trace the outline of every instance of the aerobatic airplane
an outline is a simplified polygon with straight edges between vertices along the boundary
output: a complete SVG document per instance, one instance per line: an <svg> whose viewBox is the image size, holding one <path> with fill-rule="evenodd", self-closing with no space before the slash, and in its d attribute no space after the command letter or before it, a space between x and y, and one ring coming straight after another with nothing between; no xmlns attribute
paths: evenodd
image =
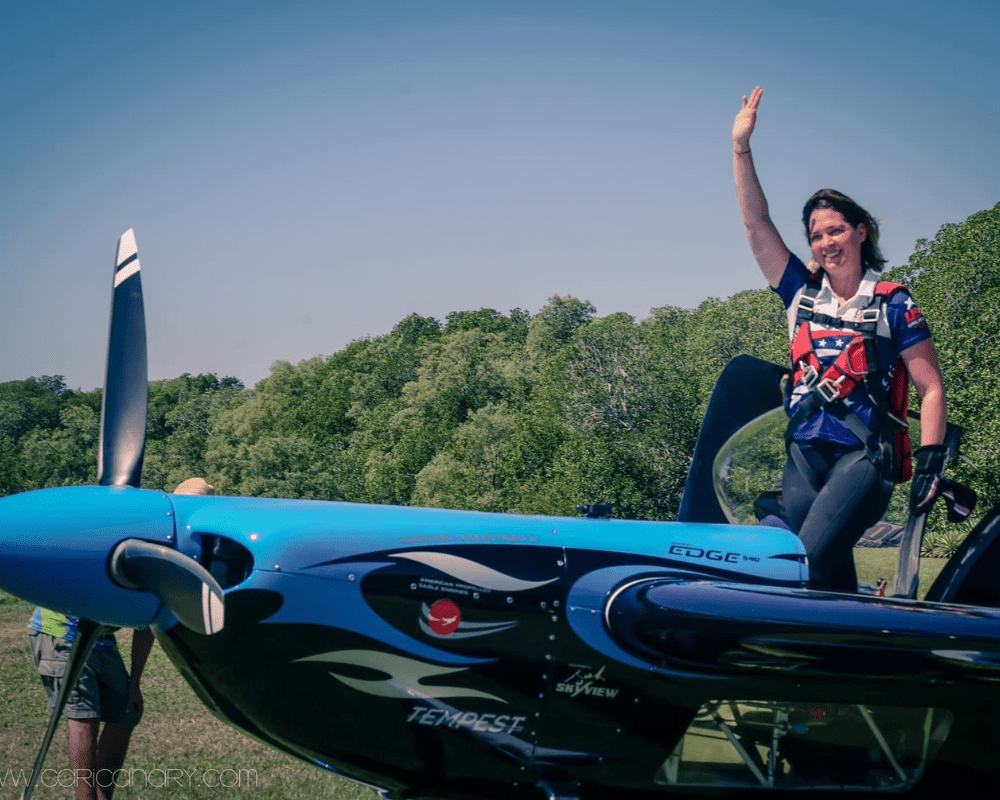
<svg viewBox="0 0 1000 800"><path fill-rule="evenodd" d="M294 757L370 786L389 798L665 798L719 792L734 796L821 790L840 793L954 791L955 781L996 774L1000 746L1000 600L997 508L989 512L923 600L809 590L806 551L788 530L729 522L719 478L730 443L752 420L780 406L779 367L742 356L720 378L697 446L678 523L528 516L312 501L173 495L139 488L148 402L141 268L132 230L117 244L97 486L36 490L0 499L0 588L31 602L82 618L66 684L78 673L101 626L150 627L173 663L216 717ZM62 707L60 701L39 755L40 768Z"/></svg>

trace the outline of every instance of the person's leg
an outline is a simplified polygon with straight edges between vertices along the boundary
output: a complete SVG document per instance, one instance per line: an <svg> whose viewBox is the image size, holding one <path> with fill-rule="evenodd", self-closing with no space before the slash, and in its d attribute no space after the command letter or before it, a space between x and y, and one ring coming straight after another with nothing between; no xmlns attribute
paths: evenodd
<svg viewBox="0 0 1000 800"><path fill-rule="evenodd" d="M116 648L110 651L93 653L93 658L99 684L101 719L105 723L98 742L95 767L97 778L97 800L111 800L115 789L115 774L124 764L132 732L139 718L135 709L127 709L130 677L119 652Z"/></svg>
<svg viewBox="0 0 1000 800"><path fill-rule="evenodd" d="M70 692L63 710L68 722L70 768L74 771L75 796L80 800L96 800L94 776L99 734L100 689L95 668L95 658L92 652L83 669L77 684ZM68 664L68 659L72 646L67 640L42 633L32 632L29 637L33 657L39 672L47 697L50 713L55 707Z"/></svg>
<svg viewBox="0 0 1000 800"><path fill-rule="evenodd" d="M98 745L95 766L95 774L98 778L97 783L97 800L111 800L115 787L115 775L123 766L127 752L133 727L116 723L108 722L101 733Z"/></svg>
<svg viewBox="0 0 1000 800"><path fill-rule="evenodd" d="M817 495L817 490L813 486L809 476L805 475L796 465L790 457L785 466L782 479L782 502L785 512L785 517L792 532L798 534Z"/></svg>
<svg viewBox="0 0 1000 800"><path fill-rule="evenodd" d="M857 584L853 548L865 530L880 518L887 508L891 495L892 485L885 482L877 469L863 453L857 452L845 455L832 467L822 488L817 495L799 531L800 536L809 556L810 574L810 587L820 589L850 592L857 592Z"/></svg>
<svg viewBox="0 0 1000 800"><path fill-rule="evenodd" d="M99 720L95 718L89 719L78 719L68 718L69 740L69 763L74 775L76 800L98 800L94 778L98 738Z"/></svg>

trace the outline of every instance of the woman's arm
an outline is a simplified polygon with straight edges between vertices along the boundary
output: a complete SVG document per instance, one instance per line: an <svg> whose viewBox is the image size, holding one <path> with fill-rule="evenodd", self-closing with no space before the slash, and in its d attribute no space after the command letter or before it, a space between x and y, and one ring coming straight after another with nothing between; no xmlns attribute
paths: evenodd
<svg viewBox="0 0 1000 800"><path fill-rule="evenodd" d="M913 454L914 466L909 499L910 514L914 517L927 513L945 486L942 476L948 459L947 451L943 443L946 430L946 403L942 377L936 351L930 339L926 339L903 351L901 355L920 396L921 446Z"/></svg>
<svg viewBox="0 0 1000 800"><path fill-rule="evenodd" d="M946 427L946 400L941 371L935 348L931 339L925 339L902 352L901 356L917 390L920 400L921 446L942 444L944 440Z"/></svg>
<svg viewBox="0 0 1000 800"><path fill-rule="evenodd" d="M769 215L768 205L755 170L749 144L756 122L757 111L762 94L762 88L757 86L749 98L743 96L743 105L734 122L732 134L734 149L734 175L737 195L752 252L761 270L771 287L777 288L788 262L790 254Z"/></svg>

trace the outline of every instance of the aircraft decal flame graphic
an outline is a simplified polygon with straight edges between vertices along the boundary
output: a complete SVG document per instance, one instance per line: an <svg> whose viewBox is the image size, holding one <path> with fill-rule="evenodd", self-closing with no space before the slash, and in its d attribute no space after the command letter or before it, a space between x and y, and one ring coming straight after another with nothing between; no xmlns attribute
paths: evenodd
<svg viewBox="0 0 1000 800"><path fill-rule="evenodd" d="M470 688L449 686L426 686L421 684L422 679L466 671L466 667L456 668L439 666L401 656L370 650L344 650L324 653L297 659L292 663L307 662L319 662L363 667L388 674L387 678L369 680L350 677L331 672L331 676L351 688L373 696L398 699L481 698L506 703L503 699L494 695Z"/></svg>
<svg viewBox="0 0 1000 800"><path fill-rule="evenodd" d="M460 581L480 588L503 592L518 592L541 587L556 581L558 577L543 581L526 581L505 574L468 559L446 553L437 552L415 551L409 552L392 553L391 557L408 559L431 567Z"/></svg>

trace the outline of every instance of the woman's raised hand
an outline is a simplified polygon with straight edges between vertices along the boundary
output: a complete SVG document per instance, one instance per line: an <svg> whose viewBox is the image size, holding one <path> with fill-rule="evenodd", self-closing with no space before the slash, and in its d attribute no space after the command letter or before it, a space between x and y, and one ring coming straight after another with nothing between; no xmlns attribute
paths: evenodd
<svg viewBox="0 0 1000 800"><path fill-rule="evenodd" d="M774 288L778 287L789 260L789 252L769 215L768 205L759 181L749 146L750 138L755 126L758 107L763 92L759 86L754 89L749 99L744 96L742 108L736 116L733 127L734 162L734 175L736 191L752 252L770 286Z"/></svg>
<svg viewBox="0 0 1000 800"><path fill-rule="evenodd" d="M758 108L763 91L761 87L757 86L749 97L744 96L741 109L736 116L733 127L732 134L734 145L738 150L745 150L749 148L749 140L755 126Z"/></svg>

